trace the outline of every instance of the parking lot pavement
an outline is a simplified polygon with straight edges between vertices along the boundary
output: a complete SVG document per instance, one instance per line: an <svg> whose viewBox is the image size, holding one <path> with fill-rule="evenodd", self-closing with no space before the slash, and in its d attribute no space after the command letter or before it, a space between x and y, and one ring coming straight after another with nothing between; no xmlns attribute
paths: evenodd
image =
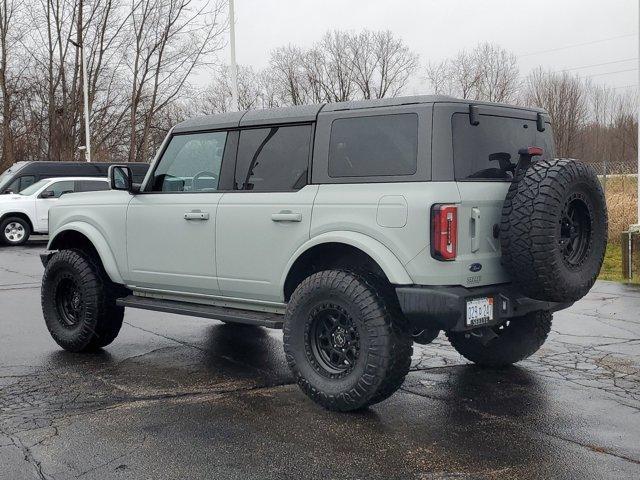
<svg viewBox="0 0 640 480"><path fill-rule="evenodd" d="M416 346L412 370L401 390L389 400L361 413L341 414L328 412L314 405L293 385L283 357L280 331L227 325L218 322L135 310L128 311L120 338L98 355L73 355L60 350L48 336L40 310L39 285L42 269L37 255L45 246L38 241L22 248L0 248L0 479L197 478L377 478L381 479L508 478L640 478L640 290L611 283L598 283L585 299L555 316L552 334L540 353L508 370L482 370L466 363L440 336L431 346Z"/></svg>

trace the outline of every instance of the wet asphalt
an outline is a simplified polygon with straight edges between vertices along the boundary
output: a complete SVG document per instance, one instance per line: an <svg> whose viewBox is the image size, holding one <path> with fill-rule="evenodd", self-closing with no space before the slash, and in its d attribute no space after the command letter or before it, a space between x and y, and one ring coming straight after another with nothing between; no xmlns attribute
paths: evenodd
<svg viewBox="0 0 640 480"><path fill-rule="evenodd" d="M0 247L0 479L152 479L156 478L259 479L347 479L640 478L640 289L600 281L585 299L554 317L553 332L544 347L530 359L506 370L481 370L469 364L450 347L442 335L430 346L415 346L412 370L401 390L390 399L363 412L347 414L330 413L311 403L294 384L283 357L280 331L227 325L214 321L129 309L118 340L98 354L85 355L65 353L51 340L43 322L39 300L42 269L37 254L46 247L41 240L19 248Z"/></svg>

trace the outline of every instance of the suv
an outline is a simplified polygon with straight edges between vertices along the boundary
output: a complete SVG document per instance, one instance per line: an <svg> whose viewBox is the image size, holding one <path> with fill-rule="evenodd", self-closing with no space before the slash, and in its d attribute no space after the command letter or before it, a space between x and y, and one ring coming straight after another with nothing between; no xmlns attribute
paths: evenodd
<svg viewBox="0 0 640 480"><path fill-rule="evenodd" d="M50 211L51 239L43 260L42 308L48 329L59 346L74 352L95 350L112 342L119 332L126 307L212 318L226 322L284 329L284 347L288 363L302 391L326 408L345 412L383 401L400 387L409 369L413 342L428 343L444 330L455 350L479 365L504 366L527 358L541 346L550 330L552 313L583 297L593 284L601 266L606 243L607 219L602 187L592 169L576 160L554 159L552 128L544 111L437 96L421 96L219 114L186 121L171 129L140 188L133 186L127 166L110 167L111 191L72 195Z"/></svg>
<svg viewBox="0 0 640 480"><path fill-rule="evenodd" d="M32 233L46 234L48 230L48 214L50 207L56 204L61 196L68 193L104 190L109 190L109 184L107 178L76 177L62 177L58 178L43 179L27 187L18 194L0 195L0 243L13 246L25 244Z"/></svg>

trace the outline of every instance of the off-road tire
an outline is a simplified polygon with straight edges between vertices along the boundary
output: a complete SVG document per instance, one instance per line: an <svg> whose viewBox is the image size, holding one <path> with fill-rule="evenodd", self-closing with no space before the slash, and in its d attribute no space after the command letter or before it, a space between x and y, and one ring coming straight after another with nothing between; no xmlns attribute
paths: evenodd
<svg viewBox="0 0 640 480"><path fill-rule="evenodd" d="M389 286L374 276L339 270L329 270L316 273L306 278L293 293L287 307L284 326L284 348L288 364L298 384L305 394L317 403L330 410L347 411L362 409L386 399L400 387L409 370L412 352L412 343L408 328ZM358 336L359 353L350 370L336 373L327 370L314 352L312 331L318 314L334 307L347 315Z"/></svg>
<svg viewBox="0 0 640 480"><path fill-rule="evenodd" d="M63 349L73 352L83 352L94 351L111 343L117 336L123 323L124 307L116 306L116 299L124 294L123 288L111 282L99 261L79 250L63 250L54 254L48 262L42 279L41 300L45 322L52 337ZM72 288L79 293L76 323L70 322L60 299L62 287Z"/></svg>
<svg viewBox="0 0 640 480"><path fill-rule="evenodd" d="M475 332L447 332L447 336L454 349L468 360L478 365L488 367L505 367L527 358L537 351L544 343L551 329L552 319L552 313L545 311L538 311L523 316L510 319L507 323L493 329L498 336L484 345Z"/></svg>
<svg viewBox="0 0 640 480"><path fill-rule="evenodd" d="M0 244L3 244L13 246L17 246L25 244L28 240L31 234L31 228L28 222L24 219L20 217L9 217L0 222ZM6 231L8 226L12 224L19 224L22 228L24 233L20 240L14 241L7 237Z"/></svg>
<svg viewBox="0 0 640 480"><path fill-rule="evenodd" d="M502 263L512 280L522 293L532 298L548 301L565 302L577 301L585 295L593 285L599 273L604 257L607 240L607 210L603 191L599 180L591 167L573 159L551 159L534 162L525 170L520 172L510 187L504 203L501 220L500 237L502 252ZM585 232L579 252L576 248L573 262L568 252L568 244L574 241L566 238L578 230ZM586 218L581 229L573 228L574 222L565 221L567 214L573 208Z"/></svg>

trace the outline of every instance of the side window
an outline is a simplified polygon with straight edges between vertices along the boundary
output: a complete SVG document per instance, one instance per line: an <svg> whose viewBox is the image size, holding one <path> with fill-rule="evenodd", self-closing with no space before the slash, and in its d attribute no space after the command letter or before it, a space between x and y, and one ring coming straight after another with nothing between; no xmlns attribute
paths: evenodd
<svg viewBox="0 0 640 480"><path fill-rule="evenodd" d="M236 188L244 190L261 191L288 191L297 190L306 185L311 141L312 125L296 125L294 126L276 126L269 128L250 129L241 131L238 149L235 177Z"/></svg>
<svg viewBox="0 0 640 480"><path fill-rule="evenodd" d="M72 193L75 191L74 186L75 181L60 181L52 184L47 187L44 191L53 191L53 198L59 198L62 194Z"/></svg>
<svg viewBox="0 0 640 480"><path fill-rule="evenodd" d="M328 173L330 177L337 178L343 177L398 176L415 174L417 170L418 117L415 113L346 118L334 120L331 127Z"/></svg>
<svg viewBox="0 0 640 480"><path fill-rule="evenodd" d="M75 191L78 192L101 191L109 190L109 186L107 182L92 180L80 180L75 182Z"/></svg>
<svg viewBox="0 0 640 480"><path fill-rule="evenodd" d="M28 187L34 183L35 183L35 176L29 175L24 176L20 177L20 182L19 191L21 191Z"/></svg>
<svg viewBox="0 0 640 480"><path fill-rule="evenodd" d="M219 178L227 136L227 132L208 132L204 133L182 134L173 136L162 157L154 173L147 191L158 192L213 192L218 190Z"/></svg>

